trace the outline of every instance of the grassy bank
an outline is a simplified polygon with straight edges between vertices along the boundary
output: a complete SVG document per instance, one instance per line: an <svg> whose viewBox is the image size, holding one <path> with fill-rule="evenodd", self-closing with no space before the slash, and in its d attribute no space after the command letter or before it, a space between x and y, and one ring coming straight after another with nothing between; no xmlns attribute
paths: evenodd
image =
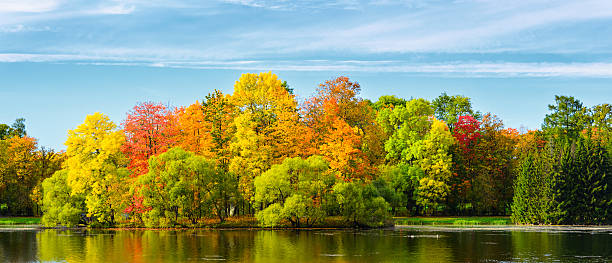
<svg viewBox="0 0 612 263"><path fill-rule="evenodd" d="M0 225L33 225L40 224L40 217L0 217Z"/></svg>
<svg viewBox="0 0 612 263"><path fill-rule="evenodd" d="M397 217L393 219L395 225L511 225L512 223L509 217ZM206 219L202 220L195 225L190 225L186 224L185 227L192 228L256 228L260 227L254 217L232 217L221 223L216 219ZM0 217L0 225L33 225L40 224L40 217ZM329 217L311 227L324 228L351 228L341 217ZM128 224L119 224L119 228L124 227L128 228L136 226ZM287 222L287 224L281 227L292 227Z"/></svg>
<svg viewBox="0 0 612 263"><path fill-rule="evenodd" d="M193 228L216 229L230 229L249 228L247 229L256 228L261 228L261 226L254 216L241 216L239 217L232 217L228 218L223 222L219 222L219 220L214 218L202 219L195 224L185 221L176 226L166 227L169 229L186 229ZM321 221L309 226L303 225L299 228L351 228L354 226L347 223L342 217L336 216L327 217ZM140 229L145 228L142 224L128 223L120 223L114 229ZM278 226L273 228L277 229L288 228L294 228L289 222L285 221ZM153 228L156 229L164 229L163 227L161 228Z"/></svg>
<svg viewBox="0 0 612 263"><path fill-rule="evenodd" d="M395 225L511 225L512 223L509 217L395 217L394 220Z"/></svg>

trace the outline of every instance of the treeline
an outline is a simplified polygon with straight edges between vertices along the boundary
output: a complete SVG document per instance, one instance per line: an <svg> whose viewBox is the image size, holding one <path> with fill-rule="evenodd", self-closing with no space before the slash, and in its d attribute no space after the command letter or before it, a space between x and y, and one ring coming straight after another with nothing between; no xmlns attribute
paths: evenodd
<svg viewBox="0 0 612 263"><path fill-rule="evenodd" d="M60 169L63 161L63 153L37 146L36 140L26 135L25 119L19 117L12 125L0 124L0 215L5 216L9 215L16 216L41 216L41 208L38 203L42 200L41 182L45 179L49 177L56 171Z"/></svg>
<svg viewBox="0 0 612 263"><path fill-rule="evenodd" d="M555 105L548 106L552 112L545 117L543 131L535 131L529 134L530 143L522 146L523 151L515 185L515 194L512 209L512 218L514 222L529 224L612 224L612 178L610 130L612 126L612 114L610 105L606 104L587 109L579 101L569 97L558 97Z"/></svg>
<svg viewBox="0 0 612 263"><path fill-rule="evenodd" d="M557 96L540 130L523 132L507 127L495 115L474 110L468 97L443 94L431 101L419 98L407 100L393 96L383 96L374 102L359 97L360 85L343 76L320 84L316 94L300 103L287 83L280 80L272 73L242 74L230 95L216 90L190 106L174 108L151 102L139 103L129 112L120 127L102 113L88 114L83 124L68 132L66 153L62 155L61 169L53 174L41 174L40 179L47 178L38 188L26 189L41 196L30 201L43 207L43 222L46 226L83 224L103 226L126 224L154 227L197 226L212 219L222 222L229 218L254 215L262 226L290 225L297 227L320 225L331 216L342 217L346 224L358 226L379 226L388 224L392 215L510 215L516 223L547 224L611 223L612 192L610 188L611 108L608 103L587 108L573 97ZM5 141L28 137L10 135Z"/></svg>

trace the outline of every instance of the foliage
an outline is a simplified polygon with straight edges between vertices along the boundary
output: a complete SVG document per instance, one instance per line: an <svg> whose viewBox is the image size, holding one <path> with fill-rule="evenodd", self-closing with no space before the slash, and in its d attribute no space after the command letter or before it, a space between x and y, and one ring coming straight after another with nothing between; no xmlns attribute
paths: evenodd
<svg viewBox="0 0 612 263"><path fill-rule="evenodd" d="M55 171L59 170L61 164L63 160L63 154L54 152L43 147L38 148L36 139L26 136L24 119L20 118L10 128L7 124L8 130L0 131L2 133L0 141L0 204L2 207L0 213L6 215L39 216L41 212L39 206L39 204L42 199L40 184L44 179L50 177Z"/></svg>
<svg viewBox="0 0 612 263"><path fill-rule="evenodd" d="M255 179L255 201L262 205L265 209L257 213L257 217L263 226L277 226L281 224L282 220L288 220L293 227L310 226L320 221L325 215L322 203L328 200L325 195L329 195L331 188L335 181L333 176L329 172L329 166L325 160L319 156L312 156L305 160L298 157L285 159L282 164L272 166L272 168Z"/></svg>
<svg viewBox="0 0 612 263"><path fill-rule="evenodd" d="M172 110L160 103L148 102L144 102L136 105L127 115L125 120L122 125L125 133L125 142L122 146L121 151L128 157L130 161L129 167L133 176L137 176L147 173L147 162L150 157L164 152L175 144L174 139L177 133L176 126L176 115Z"/></svg>
<svg viewBox="0 0 612 263"><path fill-rule="evenodd" d="M2 124L0 122L0 140L4 140L13 137L17 136L18 137L26 137L25 120L24 118L17 118L12 125Z"/></svg>
<svg viewBox="0 0 612 263"><path fill-rule="evenodd" d="M248 201L254 196L253 180L267 170L274 164L281 163L284 158L297 156L302 141L296 137L304 134L298 119L296 96L289 93L275 74L269 72L257 74L243 74L234 86L234 91L231 100L238 110L237 115L234 120L236 131L230 145L233 155L228 169L239 176L239 186L241 192Z"/></svg>
<svg viewBox="0 0 612 263"><path fill-rule="evenodd" d="M390 216L390 207L383 197L381 197L375 187L370 184L364 186L357 182L340 182L333 187L333 191L335 196L335 200L340 207L341 215L349 222L355 226L362 227L380 227L389 224Z"/></svg>
<svg viewBox="0 0 612 263"><path fill-rule="evenodd" d="M125 180L129 176L129 172L126 168L128 161L121 152L121 148L125 140L124 134L107 116L100 113L96 113L87 116L84 122L75 129L68 132L68 138L65 144L67 146L66 157L63 167L68 173L66 181L71 190L71 194L82 194L85 198L87 216L91 218L93 222L105 225L114 225L125 205L122 195L126 190Z"/></svg>
<svg viewBox="0 0 612 263"><path fill-rule="evenodd" d="M612 182L608 175L612 172L609 155L602 146L587 139L580 139L576 141L568 141L561 143L550 142L542 153L529 155L521 163L521 168L515 186L515 193L512 208L513 213L512 218L514 222L525 224L610 224L610 220L612 191L609 186Z"/></svg>
<svg viewBox="0 0 612 263"><path fill-rule="evenodd" d="M229 202L235 197L236 181L232 175L217 167L217 164L213 161L186 151L180 148L176 147L164 153L150 158L149 163L148 173L139 177L137 183L134 187L143 198L143 205L151 209L143 213L144 224L149 227L169 227L179 225L186 220L194 224L205 215L211 213L215 215L222 221L228 217Z"/></svg>
<svg viewBox="0 0 612 263"><path fill-rule="evenodd" d="M81 220L81 216L82 212L85 208L84 201L85 197L81 194L73 194L71 187L67 184L68 170L62 170L57 172L51 177L45 180L42 184L44 194L43 201L44 205L43 210L44 213L41 222L44 226L51 227L62 225L68 227L76 226Z"/></svg>
<svg viewBox="0 0 612 263"><path fill-rule="evenodd" d="M450 130L454 130L454 124L460 121L460 116L470 115L475 117L479 120L480 114L479 112L474 112L472 109L470 98L459 95L449 96L445 93L443 93L432 101L432 105L436 118L445 121L448 125Z"/></svg>
<svg viewBox="0 0 612 263"><path fill-rule="evenodd" d="M87 116L84 123L68 132L66 153L39 147L35 138L27 136L24 118L17 119L12 125L0 124L0 215L43 215L43 225L52 226L60 225L178 227L254 225L304 227L334 225L365 227L378 227L388 224L390 215L511 215L514 222L529 224L610 224L612 204L610 161L612 157L612 108L609 103L587 107L574 97L556 96L540 130L522 131L506 127L500 118L490 113L484 115L472 108L471 98L442 94L431 102L421 98L407 99L384 95L374 102L360 97L361 84L343 76L324 81L300 106L293 89L276 75L268 72L242 74L229 95L216 90L191 105L176 108L153 102L138 103L127 115L121 131L106 115L98 113ZM457 219L453 224L471 224L479 220Z"/></svg>
<svg viewBox="0 0 612 263"><path fill-rule="evenodd" d="M228 166L231 155L229 144L234 133L233 120L234 119L235 107L231 104L229 95L225 95L220 91L216 90L207 96L202 103L197 102L186 108L182 107L178 109L178 134L176 140L177 146L186 150L211 159L216 159L218 163L226 167Z"/></svg>
<svg viewBox="0 0 612 263"><path fill-rule="evenodd" d="M548 109L552 112L547 114L542 125L542 130L548 132L553 135L558 137L560 139L576 139L582 130L587 126L589 122L588 109L583 106L581 102L573 97L561 96L555 96L555 105L548 105Z"/></svg>
<svg viewBox="0 0 612 263"><path fill-rule="evenodd" d="M303 114L306 125L313 131L312 143L317 153L322 155L330 162L330 166L335 172L337 177L347 181L355 179L370 179L375 172L375 167L383 161L382 155L384 151L383 142L385 138L382 128L375 120L375 112L369 102L358 97L361 88L358 83L350 81L348 77L339 77L320 84L316 95L305 101L303 108Z"/></svg>

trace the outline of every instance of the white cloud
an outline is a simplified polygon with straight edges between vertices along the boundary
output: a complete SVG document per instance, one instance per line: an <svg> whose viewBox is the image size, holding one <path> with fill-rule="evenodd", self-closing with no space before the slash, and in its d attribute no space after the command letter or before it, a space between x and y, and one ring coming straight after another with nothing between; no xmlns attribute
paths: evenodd
<svg viewBox="0 0 612 263"><path fill-rule="evenodd" d="M101 6L95 9L91 10L92 15L93 14L100 14L119 15L123 15L132 13L137 8L133 5L130 5L122 3L118 4Z"/></svg>
<svg viewBox="0 0 612 263"><path fill-rule="evenodd" d="M316 9L328 8L351 9L360 9L362 5L359 0L217 0L223 3L233 4L257 8L261 8L273 10L284 10L282 11L291 10Z"/></svg>
<svg viewBox="0 0 612 263"><path fill-rule="evenodd" d="M61 3L59 0L2 0L0 3L0 13L7 12L5 13L14 12L37 13L48 12L56 9Z"/></svg>
<svg viewBox="0 0 612 263"><path fill-rule="evenodd" d="M256 43L255 48L273 50L278 53L290 53L326 51L332 50L343 52L369 53L442 52L474 52L525 51L563 52L571 48L558 43L576 32L565 32L554 28L580 22L612 19L612 1L602 0L586 0L582 1L519 1L502 4L495 1L457 1L434 5L428 3L425 8L391 7L386 5L420 5L420 1L375 2L369 4L384 5L386 16L374 15L370 12L369 18L358 13L359 18L342 16L337 21L334 17L328 18L322 22L309 23L301 26L288 28L278 27L246 30L240 36L245 43ZM557 30L552 39L527 39L533 30ZM271 35L275 38L263 38ZM399 12L390 11L395 9Z"/></svg>
<svg viewBox="0 0 612 263"><path fill-rule="evenodd" d="M415 63L403 61L383 60L379 61L353 60L286 60L282 61L246 60L199 60L181 61L165 60L161 61L155 58L140 58L132 60L124 57L104 57L64 54L25 54L5 53L0 55L0 63L26 62L71 63L85 65L118 66L160 67L169 68L212 69L274 71L305 71L362 72L393 72L408 73L420 75L434 75L444 77L471 77L475 78L486 77L575 77L598 78L612 78L612 63L530 63L490 62L458 62L436 63Z"/></svg>
<svg viewBox="0 0 612 263"><path fill-rule="evenodd" d="M17 25L0 26L0 32L5 33L9 33L30 32L37 32L48 31L52 31L52 28L49 26L36 27L34 26L29 26L21 24L15 24Z"/></svg>

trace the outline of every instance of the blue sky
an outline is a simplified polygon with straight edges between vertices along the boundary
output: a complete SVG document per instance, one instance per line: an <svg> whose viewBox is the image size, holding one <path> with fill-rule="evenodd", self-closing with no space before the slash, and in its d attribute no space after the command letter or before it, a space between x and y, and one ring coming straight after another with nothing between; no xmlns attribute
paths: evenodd
<svg viewBox="0 0 612 263"><path fill-rule="evenodd" d="M401 0L205 0L0 0L0 123L10 123L18 117L25 117L29 134L39 139L40 145L61 149L68 129L76 127L87 114L99 111L107 114L119 124L136 102L151 100L178 106L191 104L216 88L231 93L234 81L244 72L272 71L289 82L301 99L311 96L318 83L343 74L361 83L364 97L374 100L381 95L392 94L407 98L420 97L431 99L443 92L470 96L476 110L498 114L509 127L538 128L555 94L574 95L588 106L612 102L612 1L498 1L476 0L439 1Z"/></svg>

